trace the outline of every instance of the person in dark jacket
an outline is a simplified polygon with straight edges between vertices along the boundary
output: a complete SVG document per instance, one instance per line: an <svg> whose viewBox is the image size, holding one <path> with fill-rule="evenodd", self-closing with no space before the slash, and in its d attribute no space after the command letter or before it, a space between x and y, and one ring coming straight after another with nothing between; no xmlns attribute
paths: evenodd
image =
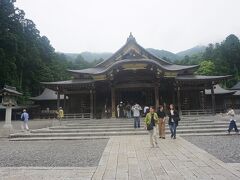
<svg viewBox="0 0 240 180"><path fill-rule="evenodd" d="M159 138L165 139L165 121L166 115L164 111L164 109L162 105L161 104L157 112L157 113L159 120L159 125L158 123L159 127Z"/></svg>
<svg viewBox="0 0 240 180"><path fill-rule="evenodd" d="M170 104L170 109L168 115L169 116L169 120L168 122L171 133L171 138L176 139L176 129L178 125L178 121L180 120L178 112L176 111L173 104Z"/></svg>

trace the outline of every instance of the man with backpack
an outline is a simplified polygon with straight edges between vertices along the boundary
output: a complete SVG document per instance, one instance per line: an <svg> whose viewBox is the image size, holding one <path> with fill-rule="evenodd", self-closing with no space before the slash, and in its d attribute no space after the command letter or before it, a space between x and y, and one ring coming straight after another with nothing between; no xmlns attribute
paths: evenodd
<svg viewBox="0 0 240 180"><path fill-rule="evenodd" d="M26 111L26 109L23 109L23 113L21 115L21 119L23 122L21 127L23 131L25 130L29 131L28 123L29 117L29 115Z"/></svg>

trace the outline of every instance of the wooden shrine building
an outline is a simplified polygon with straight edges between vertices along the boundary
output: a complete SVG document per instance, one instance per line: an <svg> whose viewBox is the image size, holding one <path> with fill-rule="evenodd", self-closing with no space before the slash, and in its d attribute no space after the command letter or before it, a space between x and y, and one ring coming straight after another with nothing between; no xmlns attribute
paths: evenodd
<svg viewBox="0 0 240 180"><path fill-rule="evenodd" d="M98 64L94 68L90 68L81 70L67 70L72 74L74 78L66 81L52 82L43 82L45 87L58 92L58 108L60 101L60 95L68 96L68 100L65 107L65 112L70 113L90 113L92 118L96 117L100 118L103 112L110 112L112 117L116 117L116 106L120 101L127 102L138 102L141 106L150 105L158 107L159 105L164 103L168 104L173 103L180 112L187 110L203 109L208 106L205 103L205 89L210 89L212 102L211 107L212 112L215 113L215 106L214 85L225 79L229 78L229 76L199 76L194 74L198 67L198 65L188 66L177 65L159 58L150 53L137 43L134 37L130 34L125 45L121 48L109 58Z"/></svg>

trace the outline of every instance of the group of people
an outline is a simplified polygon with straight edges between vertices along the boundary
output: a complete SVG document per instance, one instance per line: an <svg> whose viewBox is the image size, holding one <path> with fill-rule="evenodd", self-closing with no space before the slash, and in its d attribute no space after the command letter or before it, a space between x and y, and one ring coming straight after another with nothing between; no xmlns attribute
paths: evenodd
<svg viewBox="0 0 240 180"><path fill-rule="evenodd" d="M157 132L156 133L158 124L159 132L159 138L165 139L165 124L167 116L168 118L168 123L171 133L171 137L172 139L176 139L176 131L178 124L180 120L179 114L175 109L173 104L170 104L169 109L167 112L164 109L162 105L161 104L159 108L156 112L154 108L155 107L150 107L149 111L146 115L146 116L144 120L146 126L144 127L148 130L150 138L150 143L152 147L158 147L157 138L156 136Z"/></svg>
<svg viewBox="0 0 240 180"><path fill-rule="evenodd" d="M130 118L132 117L132 113L131 108L132 107L130 103L128 101L126 104L121 101L117 106L117 117L119 118L123 118L127 117L125 118Z"/></svg>
<svg viewBox="0 0 240 180"><path fill-rule="evenodd" d="M159 133L159 138L165 139L165 125L167 117L168 119L168 123L171 134L171 139L176 139L176 130L180 120L180 117L178 112L175 108L173 104L170 104L168 110L162 105L159 106L159 109L155 110L155 108L151 106L150 109L146 108L146 113L144 121L145 123L145 129L147 129L149 133L150 139L150 143L152 147L158 147L157 138L157 127L158 125ZM234 129L236 133L239 133L236 122L235 113L233 109L234 108L230 108L228 112L226 114L230 116L230 121L228 131L228 135ZM142 110L141 106L140 106L136 103L132 108L134 120L134 128L140 128L140 111Z"/></svg>
<svg viewBox="0 0 240 180"><path fill-rule="evenodd" d="M23 111L20 117L20 118L22 122L21 128L23 131L27 130L25 131L29 131L28 120L29 122L29 113L25 110L27 109L23 109ZM62 117L63 118L64 116L64 112L61 106L56 112L57 118L59 121L61 126Z"/></svg>

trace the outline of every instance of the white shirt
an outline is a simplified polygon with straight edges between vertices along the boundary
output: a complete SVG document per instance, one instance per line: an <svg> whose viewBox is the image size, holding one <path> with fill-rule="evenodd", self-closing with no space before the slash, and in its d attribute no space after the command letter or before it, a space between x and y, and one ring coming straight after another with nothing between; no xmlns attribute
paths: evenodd
<svg viewBox="0 0 240 180"><path fill-rule="evenodd" d="M147 109L149 109L148 105L147 107L146 105L144 108L144 113L146 113Z"/></svg>
<svg viewBox="0 0 240 180"><path fill-rule="evenodd" d="M137 104L136 103L133 107L132 105L133 116L135 117L139 117L140 115L140 110L142 110L141 106Z"/></svg>
<svg viewBox="0 0 240 180"><path fill-rule="evenodd" d="M230 121L234 120L235 121L236 121L234 117L235 115L235 113L233 109L231 109L227 112L228 113L226 114L230 116Z"/></svg>
<svg viewBox="0 0 240 180"><path fill-rule="evenodd" d="M170 110L171 115L174 115L174 110ZM174 122L173 118L171 118L171 122Z"/></svg>

